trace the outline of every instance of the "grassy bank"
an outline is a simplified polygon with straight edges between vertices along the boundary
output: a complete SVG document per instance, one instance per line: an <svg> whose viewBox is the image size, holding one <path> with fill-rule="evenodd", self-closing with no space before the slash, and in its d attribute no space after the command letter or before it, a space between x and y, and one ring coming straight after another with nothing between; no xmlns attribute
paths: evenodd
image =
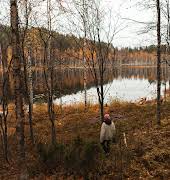
<svg viewBox="0 0 170 180"><path fill-rule="evenodd" d="M162 124L160 128L156 124L156 106L153 104L149 104L141 106L131 103L123 103L115 101L105 108L105 112L109 112L116 125L116 143L112 144L110 156L106 157L101 149L99 141L100 125L99 109L97 105L89 106L85 112L83 105L68 106L63 108L63 112L61 115L59 107L55 106L56 115L57 145L55 148L50 146L50 123L45 105L36 105L33 116L35 137L36 137L36 146L32 146L29 140L29 127L27 122L26 125L26 148L27 154L26 158L27 166L27 173L29 178L40 179L81 179L85 178L94 179L119 179L123 178L128 179L170 179L170 173L169 167L170 159L170 139L169 141L170 133L170 104L169 102L162 104ZM9 126L10 160L11 158L10 165L6 164L1 156L0 158L4 163L0 165L0 177L3 177L7 179L14 179L19 176L20 171L17 162L16 140L14 115L12 113L8 122ZM127 148L124 143L123 134L124 132L126 134L127 144ZM0 154L2 157L2 151Z"/></svg>

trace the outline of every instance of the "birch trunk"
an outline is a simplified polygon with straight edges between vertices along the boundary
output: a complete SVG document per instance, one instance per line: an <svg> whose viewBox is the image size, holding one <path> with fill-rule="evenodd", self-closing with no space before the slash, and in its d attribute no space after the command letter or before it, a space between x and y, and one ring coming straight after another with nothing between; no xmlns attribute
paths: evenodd
<svg viewBox="0 0 170 180"><path fill-rule="evenodd" d="M17 124L16 129L18 144L19 156L23 161L25 158L25 145L24 126L24 119L23 100L23 92L24 82L22 78L21 67L21 61L19 53L20 53L20 44L19 37L18 18L18 13L17 0L10 0L11 20L11 25L12 37L11 35L12 50L13 70L14 83L15 95L15 108L16 118Z"/></svg>
<svg viewBox="0 0 170 180"><path fill-rule="evenodd" d="M48 110L49 118L51 122L51 140L53 145L56 144L56 136L55 119L55 114L54 109L53 96L54 92L53 91L53 81L54 83L53 77L54 75L53 70L54 72L53 65L54 67L53 61L51 57L51 26L51 0L47 0L47 10L48 20L48 24L49 38L47 44L47 61L48 69L47 67L48 86L47 84L48 88Z"/></svg>
<svg viewBox="0 0 170 180"><path fill-rule="evenodd" d="M28 57L28 66L27 64L28 68L27 66L28 76L28 89L29 93L28 91L29 97L28 96L29 100L29 117L30 133L30 137L33 144L34 144L34 139L33 126L32 121L33 105L33 84L32 71L32 67L31 52L31 48L29 48Z"/></svg>
<svg viewBox="0 0 170 180"><path fill-rule="evenodd" d="M157 2L157 112L156 114L157 118L157 122L159 126L161 123L161 104L160 100L161 96L160 91L161 93L161 20L160 5L160 0L155 1Z"/></svg>

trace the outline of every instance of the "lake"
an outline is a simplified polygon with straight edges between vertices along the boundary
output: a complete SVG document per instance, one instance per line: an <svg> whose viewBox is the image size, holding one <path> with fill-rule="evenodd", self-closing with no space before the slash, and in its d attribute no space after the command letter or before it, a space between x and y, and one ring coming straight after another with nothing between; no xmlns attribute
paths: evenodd
<svg viewBox="0 0 170 180"><path fill-rule="evenodd" d="M139 67L123 66L118 68L112 69L107 69L105 76L104 82L105 96L105 103L108 103L115 99L123 101L134 102L139 100L145 97L148 99L152 99L156 98L156 67ZM61 100L63 105L73 104L77 103L84 102L83 69L77 69L71 68L73 69L56 69L54 73L54 87L55 101L54 99L55 104L60 104ZM34 92L34 102L44 102L46 98L43 95L45 94L46 90L44 75L43 70L34 70L33 74ZM89 71L87 69L87 99L88 103L97 103L98 99L96 89L94 85L94 80ZM164 93L165 83L168 89L169 87L169 72L167 68L162 68L162 87L161 92L163 96ZM2 81L2 77L0 77L1 83Z"/></svg>
<svg viewBox="0 0 170 180"><path fill-rule="evenodd" d="M156 91L157 87L156 80L156 67L122 67L120 68L112 69L108 69L105 75L104 90L105 88L105 103L108 103L115 99L118 100L132 102L138 101L145 96L148 99L156 99ZM55 90L55 94L56 96L54 101L56 105L61 103L64 105L73 104L77 103L84 102L83 77L83 73L82 69L66 69L56 73L55 78L56 79ZM90 72L87 72L88 76L87 77L87 99L88 103L98 103L98 98L95 86L94 85L94 81L92 77ZM166 83L166 87L169 88L169 84L168 75L169 74L168 69L162 68L162 87L161 94L164 95L165 81Z"/></svg>
<svg viewBox="0 0 170 180"><path fill-rule="evenodd" d="M133 78L123 78L113 79L113 81L105 85L104 86L105 91L107 92L105 96L105 103L109 103L113 100L118 100L132 102L139 101L141 97L142 98L145 97L149 100L150 99L155 99L156 97L156 82L151 83L146 79L140 79L132 77ZM62 102L63 105L73 104L77 103L84 102L84 91L79 91L70 95L66 95L62 97ZM96 89L95 87L91 87L91 88L87 90L87 101L90 103L96 103L98 102L98 98L97 94ZM56 98L58 99L55 99L55 104L60 104L61 100L60 98ZM164 89L162 89L162 94L163 96Z"/></svg>

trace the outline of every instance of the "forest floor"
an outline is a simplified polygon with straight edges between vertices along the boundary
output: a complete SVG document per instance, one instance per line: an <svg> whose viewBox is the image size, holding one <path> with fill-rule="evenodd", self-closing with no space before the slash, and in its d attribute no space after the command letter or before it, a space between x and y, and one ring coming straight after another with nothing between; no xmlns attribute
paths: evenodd
<svg viewBox="0 0 170 180"><path fill-rule="evenodd" d="M170 179L170 102L164 102L162 105L161 127L156 124L156 105L152 103L141 105L132 103L118 102L116 101L105 108L105 112L109 112L115 124L117 132L116 137L116 143L112 143L110 155L105 156L100 146L99 140L100 126L101 126L99 114L99 109L97 105L89 106L85 112L83 105L77 105L64 107L61 115L59 107L55 107L56 115L56 123L57 145L53 150L50 145L50 128L51 128L45 104L34 106L33 123L36 146L31 145L29 138L29 126L27 121L26 124L25 133L26 135L26 171L21 173L22 166L17 157L17 143L15 129L16 124L13 112L9 116L8 124L9 128L9 164L4 161L2 147L0 151L0 179L18 179L19 176L23 175L23 179L59 179L93 179L105 180L110 179L114 180L125 179L139 180L138 179L148 180L152 179L157 180L166 180ZM124 142L123 133L125 133L127 142L127 148Z"/></svg>

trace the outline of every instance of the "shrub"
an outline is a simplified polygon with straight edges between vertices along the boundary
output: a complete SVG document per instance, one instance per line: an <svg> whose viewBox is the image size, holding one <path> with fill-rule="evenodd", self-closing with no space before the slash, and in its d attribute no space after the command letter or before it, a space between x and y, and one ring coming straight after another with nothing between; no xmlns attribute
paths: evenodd
<svg viewBox="0 0 170 180"><path fill-rule="evenodd" d="M100 157L102 157L102 150L99 144L98 144L94 142L83 142L78 136L78 139L77 137L72 145L72 146L67 149L67 153L65 155L65 161L64 159L65 167L69 173L75 173L79 175L83 175L85 179L88 177L89 172L95 172L98 168L100 164L100 162L98 162Z"/></svg>
<svg viewBox="0 0 170 180"><path fill-rule="evenodd" d="M65 146L61 144L56 144L55 146L46 144L39 143L37 146L38 153L39 153L39 160L45 164L48 171L50 171L56 168L57 167L62 166L66 169L68 173L78 175L82 175L86 180L90 173L94 173L99 171L98 170L102 163L101 162L102 158L104 157L100 144L99 144L95 142L85 142L79 137L78 137L69 145Z"/></svg>
<svg viewBox="0 0 170 180"><path fill-rule="evenodd" d="M60 144L53 145L51 144L44 144L40 143L37 145L37 149L39 154L40 161L41 161L46 164L49 169L54 169L57 165L62 163L63 161L63 157L65 156L63 156L65 148L64 145Z"/></svg>
<svg viewBox="0 0 170 180"><path fill-rule="evenodd" d="M41 171L39 165L40 164L35 164L37 163L33 164L32 164L27 167L27 170L30 178L35 177L33 176L39 175Z"/></svg>
<svg viewBox="0 0 170 180"><path fill-rule="evenodd" d="M81 138L77 137L73 142L73 144L69 146L66 150L64 161L65 168L70 172L74 172L75 171L79 173L80 175L80 171L81 171L79 166L81 163L81 161L82 157L81 159L82 153L81 155L83 148L83 142Z"/></svg>

